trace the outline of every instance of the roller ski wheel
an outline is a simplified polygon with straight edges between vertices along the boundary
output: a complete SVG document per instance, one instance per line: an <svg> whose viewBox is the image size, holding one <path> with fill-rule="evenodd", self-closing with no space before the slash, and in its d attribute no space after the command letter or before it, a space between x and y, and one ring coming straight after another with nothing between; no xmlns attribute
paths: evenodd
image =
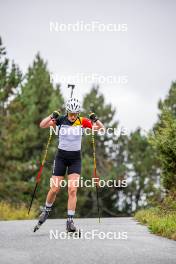
<svg viewBox="0 0 176 264"><path fill-rule="evenodd" d="M46 207L46 206L42 209L42 213L40 214L38 224L34 227L33 231L36 232L40 227L47 219L49 215L50 211L51 213L51 208L50 207Z"/></svg>
<svg viewBox="0 0 176 264"><path fill-rule="evenodd" d="M39 224L38 224L34 227L33 232L35 232L39 229L41 225Z"/></svg>

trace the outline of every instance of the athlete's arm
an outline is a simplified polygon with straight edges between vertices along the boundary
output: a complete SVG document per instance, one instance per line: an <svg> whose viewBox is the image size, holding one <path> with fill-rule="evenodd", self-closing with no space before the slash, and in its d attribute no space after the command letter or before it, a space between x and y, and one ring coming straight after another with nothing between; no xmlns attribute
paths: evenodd
<svg viewBox="0 0 176 264"><path fill-rule="evenodd" d="M84 128L89 128L95 130L93 131L97 131L102 128L105 128L103 124L97 119L94 123L93 120L91 120L87 118L83 117L82 120L82 124Z"/></svg>
<svg viewBox="0 0 176 264"><path fill-rule="evenodd" d="M49 116L45 118L40 122L40 128L47 128L51 126L55 127L56 125L56 121L55 120L50 117L52 116Z"/></svg>
<svg viewBox="0 0 176 264"><path fill-rule="evenodd" d="M47 128L51 126L55 127L56 125L56 121L60 114L59 110L55 110L51 115L43 119L40 123L40 127L43 128Z"/></svg>

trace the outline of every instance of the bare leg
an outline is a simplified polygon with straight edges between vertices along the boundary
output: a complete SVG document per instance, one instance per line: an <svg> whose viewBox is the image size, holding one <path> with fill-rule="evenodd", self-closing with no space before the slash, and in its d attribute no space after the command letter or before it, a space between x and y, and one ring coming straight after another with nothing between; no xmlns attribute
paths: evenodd
<svg viewBox="0 0 176 264"><path fill-rule="evenodd" d="M47 195L46 202L46 203L51 204L53 204L56 198L57 193L60 191L60 182L65 178L62 176L52 176L52 182L51 187Z"/></svg>
<svg viewBox="0 0 176 264"><path fill-rule="evenodd" d="M75 211L76 207L77 199L77 187L76 187L78 184L80 176L79 174L74 173L69 175L68 176L68 182L69 180L68 185L68 210Z"/></svg>

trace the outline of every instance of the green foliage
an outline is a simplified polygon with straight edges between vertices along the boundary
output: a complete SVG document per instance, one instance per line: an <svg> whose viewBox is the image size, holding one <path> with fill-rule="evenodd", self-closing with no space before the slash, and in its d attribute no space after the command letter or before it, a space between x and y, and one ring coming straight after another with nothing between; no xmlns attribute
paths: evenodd
<svg viewBox="0 0 176 264"><path fill-rule="evenodd" d="M175 118L176 116L176 82L172 82L172 83L167 96L166 97L163 101L161 99L158 104L158 108L160 109L159 120L162 119L163 110L167 109L168 111L172 113ZM160 122L159 123L160 125Z"/></svg>
<svg viewBox="0 0 176 264"><path fill-rule="evenodd" d="M30 215L28 215L28 209L25 204L17 205L19 206L15 205L5 202L0 202L0 220L25 220L32 219L36 218L37 214L37 209L33 207L30 213Z"/></svg>
<svg viewBox="0 0 176 264"><path fill-rule="evenodd" d="M1 117L2 136L0 142L1 146L0 150L1 152L0 175L3 186L1 185L2 190L1 194L1 198L10 202L14 202L18 203L22 202L29 203L34 186L37 173L43 157L44 151L49 135L49 129L44 130L39 128L39 124L43 117L47 116L52 113L52 111L62 106L64 102L59 86L53 87L53 85L50 81L50 75L47 66L38 54L35 59L33 65L28 70L26 76L23 77L23 83L18 69L16 66L12 66L12 70L8 68L9 63L7 59L1 58L1 62L0 66L1 72L1 76L3 81L0 88L1 94ZM52 162L48 162L53 159L56 148L54 137L48 154L48 161L43 171L43 176L41 184L43 190L39 198L39 202L44 203L47 191L49 188L49 178L51 175ZM3 50L1 47L2 56L4 56Z"/></svg>
<svg viewBox="0 0 176 264"><path fill-rule="evenodd" d="M2 43L1 37L0 39L0 128L1 126L0 133L0 158L1 156L0 163L0 172L1 180L4 180L6 178L5 167L6 162L8 159L8 149L9 141L8 143L9 116L9 112L8 107L12 99L15 95L18 90L18 87L22 79L22 75L18 67L14 63L10 63L9 60L6 55L6 51Z"/></svg>
<svg viewBox="0 0 176 264"><path fill-rule="evenodd" d="M139 210L135 215L135 217L140 223L145 224L149 227L149 230L153 233L169 238L176 240L176 220L175 222L176 216L176 210L167 210L170 205L169 203L165 201L165 207L161 206L147 209ZM172 207L176 208L176 202L172 200Z"/></svg>
<svg viewBox="0 0 176 264"><path fill-rule="evenodd" d="M169 91L169 94L166 99L162 102L160 100L160 107L161 111L158 122L154 128L154 134L150 134L150 142L153 146L155 150L162 169L161 177L162 177L164 187L166 190L171 192L176 190L176 177L175 173L176 169L176 110L176 83L173 83Z"/></svg>
<svg viewBox="0 0 176 264"><path fill-rule="evenodd" d="M154 151L151 145L149 144L148 139L145 135L142 135L140 129L137 129L136 131L130 134L128 142L128 172L131 177L131 181L129 176L130 181L128 186L127 191L131 193L131 198L132 200L131 205L134 201L135 205L135 210L142 205L147 204L147 200L154 196L157 190L156 184L159 180L159 176L157 172L157 168L158 168L156 160L156 156Z"/></svg>

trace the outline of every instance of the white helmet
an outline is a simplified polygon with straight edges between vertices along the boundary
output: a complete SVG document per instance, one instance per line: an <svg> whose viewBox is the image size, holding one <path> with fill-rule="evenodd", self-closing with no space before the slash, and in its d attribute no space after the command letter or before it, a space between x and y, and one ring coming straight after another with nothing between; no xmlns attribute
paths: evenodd
<svg viewBox="0 0 176 264"><path fill-rule="evenodd" d="M74 98L70 98L66 103L66 111L72 113L80 113L81 109L81 105L78 99Z"/></svg>

